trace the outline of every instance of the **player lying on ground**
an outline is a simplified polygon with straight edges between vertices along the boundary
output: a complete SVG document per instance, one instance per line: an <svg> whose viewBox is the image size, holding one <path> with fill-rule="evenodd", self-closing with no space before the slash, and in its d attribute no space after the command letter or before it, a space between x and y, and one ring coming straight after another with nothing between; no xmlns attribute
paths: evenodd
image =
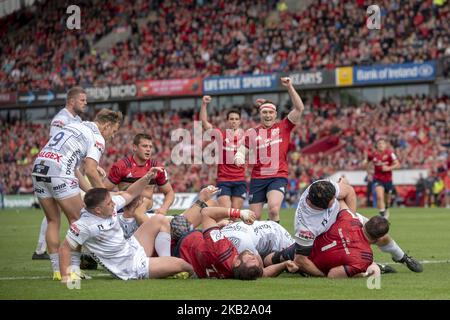
<svg viewBox="0 0 450 320"><path fill-rule="evenodd" d="M209 186L200 192L198 201L189 209L182 214L173 218L171 222L172 237L177 243L173 251L175 256L179 256L189 262L193 267L197 275L201 278L211 277L218 278L234 278L244 280L253 280L259 277L275 277L285 270L295 273L298 269L292 261L287 261L264 268L262 259L257 252L246 250L239 253L231 242L221 231L217 222L227 218L235 219L240 218L247 223L255 221L255 215L252 211L217 207L208 207L205 201L209 200L218 190L215 186ZM201 224L204 232L192 229Z"/></svg>
<svg viewBox="0 0 450 320"><path fill-rule="evenodd" d="M131 238L126 240L117 217L117 210L129 203L141 193L150 180L154 178L161 168L152 168L146 175L138 180L120 195L111 197L107 189L103 188L93 188L86 193L84 200L86 207L82 209L80 218L71 225L64 242L60 249L60 260L62 281L68 281L70 277L70 256L72 251L79 251L83 245L93 258L107 270L117 277L123 280L153 278L164 278L182 272L193 274L192 266L184 260L170 256L170 229L165 217L158 215L141 225ZM156 249L159 257L151 257Z"/></svg>
<svg viewBox="0 0 450 320"><path fill-rule="evenodd" d="M279 224L273 221L255 221L253 224L249 225L242 222L235 222L229 223L221 229L222 233L231 241L239 253L243 252L245 250L249 250L253 252L257 252L262 257L265 266L273 265L270 263L266 263L265 258L267 256L271 253L283 250L296 243L287 230Z"/></svg>
<svg viewBox="0 0 450 320"><path fill-rule="evenodd" d="M310 255L315 239L320 235L329 230L336 221L339 212L343 209L347 209L356 215L365 224L369 219L356 212L356 194L352 187L344 181L336 183L329 180L319 180L310 185L301 196L295 215L295 256L294 260L297 264L302 272L316 276L321 276L324 274L313 265L308 257ZM375 244L384 252L390 252L394 261L406 264L411 271L418 272L423 272L422 264L406 254L388 234L387 234L377 240ZM285 256L291 260L292 255ZM274 263L279 261L275 258Z"/></svg>
<svg viewBox="0 0 450 320"><path fill-rule="evenodd" d="M311 253L308 257L310 268L316 268L319 272L309 275L324 276L331 278L341 278L374 275L379 275L381 271L377 264L373 260L373 253L370 245L375 243L389 231L389 223L385 218L378 216L373 217L367 221L364 225L357 215L346 209L344 209L339 212L336 222L331 226L329 230L317 237L314 242ZM295 248L295 244L284 251L276 253L271 257L273 262L277 262L281 257L286 258L290 256L294 256Z"/></svg>

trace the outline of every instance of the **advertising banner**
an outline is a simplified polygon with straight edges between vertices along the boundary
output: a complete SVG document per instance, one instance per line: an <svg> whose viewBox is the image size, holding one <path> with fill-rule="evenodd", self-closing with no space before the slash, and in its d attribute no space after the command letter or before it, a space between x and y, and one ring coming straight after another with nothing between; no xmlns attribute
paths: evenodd
<svg viewBox="0 0 450 320"><path fill-rule="evenodd" d="M190 79L179 79L157 80L145 80L136 82L137 89L137 93L138 97L167 96L181 96L202 95L202 78L192 78Z"/></svg>
<svg viewBox="0 0 450 320"><path fill-rule="evenodd" d="M218 94L235 93L256 92L260 92L266 90L277 90L279 83L278 74L266 74L262 75L235 76L217 77L211 77L203 79L203 94Z"/></svg>
<svg viewBox="0 0 450 320"><path fill-rule="evenodd" d="M379 65L359 67L354 67L354 84L374 84L397 83L401 83L415 81L433 81L436 77L436 61L428 61L430 62L418 63L392 64L388 65Z"/></svg>

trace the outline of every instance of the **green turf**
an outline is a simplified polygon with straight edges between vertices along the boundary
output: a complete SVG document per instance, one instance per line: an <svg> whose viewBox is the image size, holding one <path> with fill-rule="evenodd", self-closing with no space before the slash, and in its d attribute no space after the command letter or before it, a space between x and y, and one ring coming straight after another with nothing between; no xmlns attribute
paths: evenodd
<svg viewBox="0 0 450 320"><path fill-rule="evenodd" d="M301 277L286 274L274 279L261 279L251 282L231 280L157 280L123 281L112 279L103 269L89 273L95 277L91 280L82 281L80 290L70 290L63 285L50 279L50 261L32 261L31 256L34 249L42 213L38 210L2 210L0 216L0 299L201 299L370 299L450 299L450 263L425 264L423 274L414 274L402 265L395 265L399 273L382 276L380 290L368 290L365 279L333 280ZM409 209L391 209L391 234L402 247L413 256L421 260L450 260L450 209L440 209L407 208ZM282 215L282 224L292 232L293 210L283 210ZM386 262L390 261L390 256L374 248L377 261ZM368 216L377 213L373 210L360 210ZM63 230L68 226L64 222Z"/></svg>

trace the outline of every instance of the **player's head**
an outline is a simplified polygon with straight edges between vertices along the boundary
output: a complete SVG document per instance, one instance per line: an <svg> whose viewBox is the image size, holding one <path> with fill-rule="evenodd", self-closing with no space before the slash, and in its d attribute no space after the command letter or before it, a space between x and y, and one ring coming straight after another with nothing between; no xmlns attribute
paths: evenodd
<svg viewBox="0 0 450 320"><path fill-rule="evenodd" d="M145 161L149 160L152 154L153 146L153 144L151 136L147 134L143 133L139 133L135 137L134 136L132 150L133 148L133 154L138 158L143 161Z"/></svg>
<svg viewBox="0 0 450 320"><path fill-rule="evenodd" d="M72 88L67 92L66 103L67 108L69 109L77 115L81 115L85 112L87 105L87 94L85 90L81 87L77 86Z"/></svg>
<svg viewBox="0 0 450 320"><path fill-rule="evenodd" d="M228 127L234 130L238 129L240 127L241 121L241 115L238 109L231 109L226 113Z"/></svg>
<svg viewBox="0 0 450 320"><path fill-rule="evenodd" d="M111 216L114 211L115 203L113 202L108 190L105 188L92 188L86 192L84 198L84 202L88 211L99 216L106 217Z"/></svg>
<svg viewBox="0 0 450 320"><path fill-rule="evenodd" d="M274 125L277 118L277 106L272 102L268 100L258 100L259 106L259 113L260 115L261 123L265 128L269 128L273 126Z"/></svg>
<svg viewBox="0 0 450 320"><path fill-rule="evenodd" d="M101 133L105 140L112 139L117 131L118 131L121 124L123 120L123 114L119 111L113 111L108 109L102 108L97 114L94 121L96 122Z"/></svg>
<svg viewBox="0 0 450 320"><path fill-rule="evenodd" d="M312 206L322 209L326 209L332 206L336 194L336 190L334 186L330 181L324 180L320 180L313 183L309 188L307 199Z"/></svg>
<svg viewBox="0 0 450 320"><path fill-rule="evenodd" d="M248 250L246 250L239 254L236 258L233 263L233 274L235 279L244 280L255 280L263 275L263 263L259 255L256 255Z"/></svg>
<svg viewBox="0 0 450 320"><path fill-rule="evenodd" d="M375 216L371 218L364 224L364 231L369 242L373 243L377 242L377 240L386 235L389 231L389 221L385 218L381 216Z"/></svg>
<svg viewBox="0 0 450 320"><path fill-rule="evenodd" d="M376 145L375 143L376 148L378 151L382 151L386 150L387 146L387 141L383 138L378 138L376 141Z"/></svg>

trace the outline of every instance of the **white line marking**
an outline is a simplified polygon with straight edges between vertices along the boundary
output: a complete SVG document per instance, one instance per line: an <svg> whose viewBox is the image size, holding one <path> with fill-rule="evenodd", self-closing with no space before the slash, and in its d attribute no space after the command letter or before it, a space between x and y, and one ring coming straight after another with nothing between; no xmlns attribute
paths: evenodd
<svg viewBox="0 0 450 320"><path fill-rule="evenodd" d="M0 281L23 280L37 280L46 279L50 280L52 276L24 276L22 277L0 277ZM423 260L418 262L425 264L439 264L450 263L450 260ZM90 275L94 278L99 277L112 277L112 275L108 273L98 273L100 274L96 274ZM390 265L394 265L398 263L393 262L382 262L381 264Z"/></svg>
<svg viewBox="0 0 450 320"><path fill-rule="evenodd" d="M51 278L51 276L24 276L22 277L0 277L0 281L17 280L35 280L46 279L50 280ZM95 276L91 275L93 278L98 277L112 277L112 275L108 273L98 273L100 274L95 274Z"/></svg>

